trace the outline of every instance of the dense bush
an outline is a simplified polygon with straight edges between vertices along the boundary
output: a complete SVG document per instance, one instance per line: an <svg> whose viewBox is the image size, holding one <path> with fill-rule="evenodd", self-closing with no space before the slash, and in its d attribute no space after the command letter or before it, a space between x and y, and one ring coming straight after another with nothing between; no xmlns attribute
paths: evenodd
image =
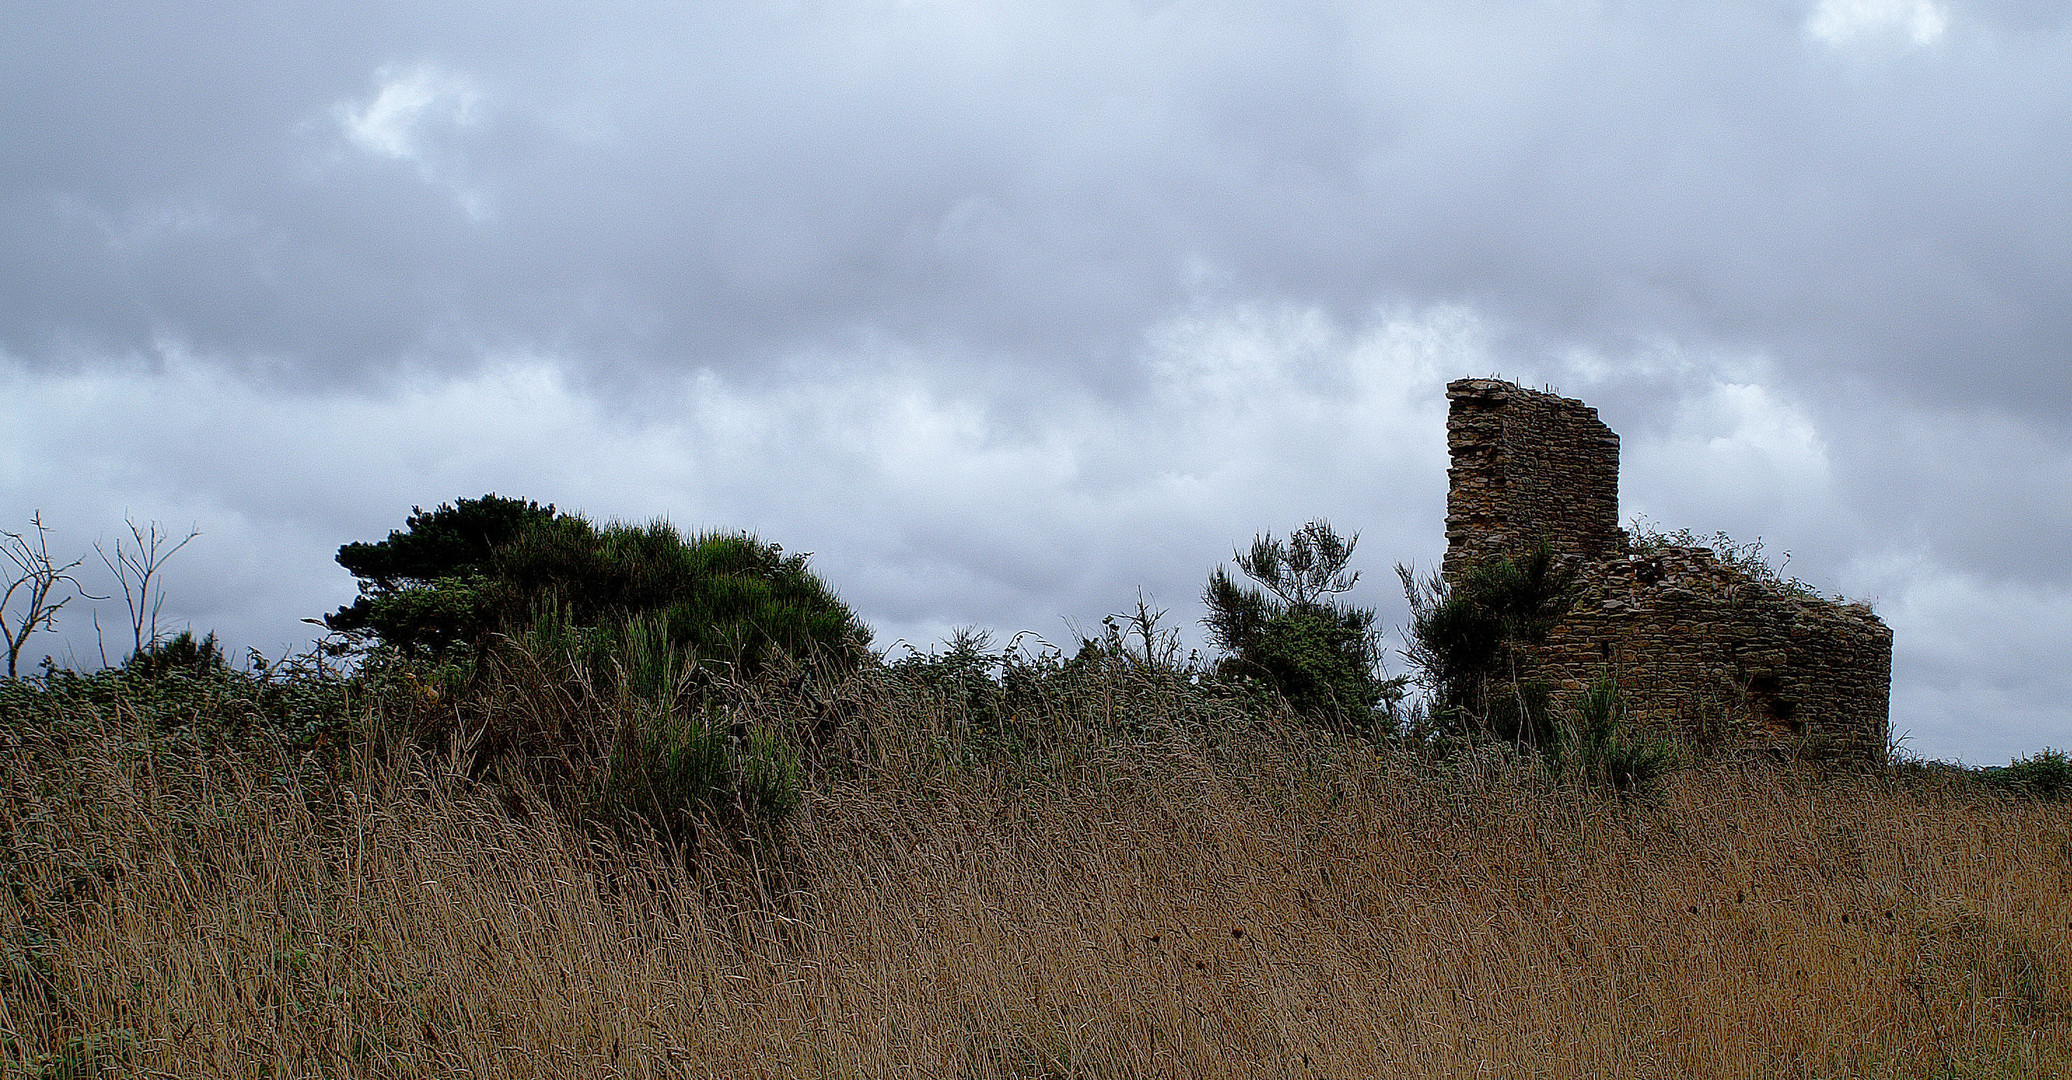
<svg viewBox="0 0 2072 1080"><path fill-rule="evenodd" d="M384 541L346 544L339 549L336 561L360 580L361 597L324 619L334 632L370 637L405 652L439 652L452 645L476 642L486 633L514 620L526 608L526 599L499 579L500 554L529 530L550 525L557 516L554 507L490 494L477 499L461 499L428 512L414 507L403 530L392 531Z"/></svg>
<svg viewBox="0 0 2072 1080"><path fill-rule="evenodd" d="M181 672L196 675L211 674L229 667L213 631L197 640L191 630L183 630L177 634L149 644L126 660L123 666L128 671L146 676L167 673Z"/></svg>
<svg viewBox="0 0 2072 1080"><path fill-rule="evenodd" d="M1380 677L1381 649L1373 610L1341 604L1329 598L1353 588L1359 573L1346 570L1358 537L1340 538L1326 521L1314 521L1295 531L1285 542L1269 534L1256 538L1250 551L1235 553L1237 566L1263 589L1239 586L1221 566L1213 570L1203 596L1209 612L1205 622L1215 643L1230 654L1219 666L1221 674L1258 681L1282 695L1297 712L1338 729L1368 731L1387 718L1383 707L1402 685Z"/></svg>
<svg viewBox="0 0 2072 1080"><path fill-rule="evenodd" d="M405 528L378 542L344 545L337 560L360 580L362 596L325 619L333 631L372 639L407 653L432 656L463 645L481 648L490 637L532 627L544 612L553 612L578 628L608 627L638 615L661 629L673 645L704 663L751 673L776 650L854 665L865 655L869 635L859 618L806 566L806 557L746 534L708 533L686 537L666 523L594 525L581 516L494 494L412 513Z"/></svg>
<svg viewBox="0 0 2072 1080"><path fill-rule="evenodd" d="M636 614L600 627L576 627L564 611L550 608L539 612L533 625L501 637L482 655L456 692L411 715L418 740L455 750L474 772L525 782L580 820L622 831L642 828L685 840L712 825L732 835L759 835L784 822L800 796L801 734L789 727L747 721L729 694L713 693L712 675L654 614Z"/></svg>
<svg viewBox="0 0 2072 1080"><path fill-rule="evenodd" d="M2015 760L2006 766L1992 767L1981 770L1981 776L1991 785L2034 797L2053 800L2072 799L2072 757L2061 751L2047 748L2029 757Z"/></svg>
<svg viewBox="0 0 2072 1080"><path fill-rule="evenodd" d="M935 719L943 737L960 754L1017 758L1037 768L1064 748L1147 735L1162 725L1228 721L1236 698L1228 686L1204 678L1199 670L1152 649L1150 662L1127 642L1111 620L1102 636L1083 640L1071 656L1043 643L1028 648L1020 637L1000 649L984 631L960 629L939 649L909 652L886 665L894 695Z"/></svg>
<svg viewBox="0 0 2072 1080"><path fill-rule="evenodd" d="M345 545L337 560L360 579L362 596L326 619L328 627L370 646L367 671L397 674L413 688L390 718L415 740L462 758L474 774L519 777L585 819L617 825L640 823L680 837L710 822L755 829L781 821L798 797L801 733L744 723L732 714L729 692L783 667L852 672L869 658L867 629L806 565L807 558L745 534L707 533L687 537L666 523L604 525L533 502L490 495L415 513L384 541Z"/></svg>
<svg viewBox="0 0 2072 1080"><path fill-rule="evenodd" d="M228 746L262 743L304 756L343 747L354 724L352 703L359 698L350 676L308 654L269 664L257 656L251 669L234 668L222 656L211 635L197 641L188 631L136 653L125 665L83 673L52 667L39 677L0 679L0 722L42 729L69 729L90 738L92 728L111 725L132 728L155 739L184 744Z"/></svg>

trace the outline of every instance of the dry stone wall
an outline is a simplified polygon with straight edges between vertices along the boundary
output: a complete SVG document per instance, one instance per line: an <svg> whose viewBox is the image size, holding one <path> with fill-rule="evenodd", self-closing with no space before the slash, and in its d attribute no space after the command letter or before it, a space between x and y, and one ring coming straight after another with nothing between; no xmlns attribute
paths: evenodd
<svg viewBox="0 0 2072 1080"><path fill-rule="evenodd" d="M1450 579L1486 557L1517 555L1543 539L1579 576L1579 601L1536 657L1538 673L1563 693L1576 692L1604 673L1616 679L1637 719L1688 735L1743 740L1796 753L1859 758L1881 758L1888 744L1891 632L1865 605L1833 603L1726 565L1706 548L1670 546L1636 551L1617 524L1617 438L1584 403L1494 380L1474 379L1450 383L1449 447L1452 454L1445 573Z"/></svg>

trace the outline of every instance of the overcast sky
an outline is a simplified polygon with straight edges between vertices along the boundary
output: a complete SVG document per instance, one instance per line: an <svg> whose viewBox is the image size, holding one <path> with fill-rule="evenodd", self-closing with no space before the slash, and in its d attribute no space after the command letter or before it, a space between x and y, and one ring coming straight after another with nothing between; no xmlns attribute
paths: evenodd
<svg viewBox="0 0 2072 1080"><path fill-rule="evenodd" d="M1403 622L1393 563L1432 567L1443 550L1445 381L1494 373L1588 400L1623 437L1623 516L1763 541L1800 578L1874 605L1896 632L1892 725L1920 755L1992 762L2072 739L2072 7L2061 0L1438 0L1396 3L880 0L635 4L0 4L0 527L19 531L39 508L64 553L113 544L127 518L202 534L167 566L165 621L277 654L355 592L334 551L399 526L411 508L496 490L603 517L752 530L800 551L867 617L881 646L936 643L957 625L1032 631L1060 645L1147 593L1199 644L1200 585L1233 547L1321 516L1359 534L1360 600ZM121 627L121 604L77 602L31 651L97 663L94 626Z"/></svg>

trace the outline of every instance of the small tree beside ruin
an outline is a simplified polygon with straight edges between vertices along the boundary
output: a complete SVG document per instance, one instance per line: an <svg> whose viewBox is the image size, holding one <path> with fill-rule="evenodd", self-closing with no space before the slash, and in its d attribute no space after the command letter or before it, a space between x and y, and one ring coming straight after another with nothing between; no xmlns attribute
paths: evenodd
<svg viewBox="0 0 2072 1080"><path fill-rule="evenodd" d="M1282 695L1297 712L1339 729L1370 731L1381 707L1402 684L1380 678L1381 649L1373 610L1346 605L1331 598L1352 589L1360 574L1347 568L1358 537L1339 537L1327 521L1317 520L1293 532L1285 541L1268 534L1256 537L1250 551L1233 553L1239 569L1262 588L1241 587L1221 566L1213 570L1203 596L1209 612L1204 621L1215 643L1230 654L1218 667L1225 674L1258 681Z"/></svg>

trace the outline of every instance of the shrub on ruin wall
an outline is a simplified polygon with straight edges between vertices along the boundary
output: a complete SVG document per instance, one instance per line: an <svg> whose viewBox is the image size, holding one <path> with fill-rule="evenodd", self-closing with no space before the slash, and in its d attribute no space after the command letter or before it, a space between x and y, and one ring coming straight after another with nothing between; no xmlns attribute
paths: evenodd
<svg viewBox="0 0 2072 1080"><path fill-rule="evenodd" d="M1761 537L1746 541L1738 540L1721 530L1703 536L1689 529L1664 530L1645 518L1637 518L1625 531L1630 550L1639 555L1650 555L1677 548L1697 548L1711 551L1724 566L1783 595L1818 601L1839 600L1824 595L1808 582L1786 573L1792 556L1788 550L1773 564Z"/></svg>
<svg viewBox="0 0 2072 1080"><path fill-rule="evenodd" d="M1556 774L1625 791L1642 790L1686 762L1684 748L1672 739L1638 726L1630 715L1618 683L1609 674L1601 673L1590 685L1576 695L1556 721L1556 732L1549 754L1549 762Z"/></svg>
<svg viewBox="0 0 2072 1080"><path fill-rule="evenodd" d="M1421 581L1405 567L1398 567L1413 609L1407 654L1426 693L1423 720L1434 736L1473 743L1489 740L1535 752L1554 775L1625 791L1642 790L1683 764L1687 754L1678 742L1633 721L1617 681L1602 671L1584 690L1566 698L1556 696L1552 683L1538 676L1531 656L1574 604L1579 588L1574 570L1563 567L1543 544L1519 559L1489 558L1450 581L1437 573Z"/></svg>
<svg viewBox="0 0 2072 1080"><path fill-rule="evenodd" d="M1407 567L1397 566L1412 611L1406 652L1427 695L1430 721L1441 733L1497 738L1524 746L1547 746L1556 732L1551 686L1537 677L1531 655L1576 601L1576 571L1559 563L1544 542L1518 558L1493 557L1471 566L1452 581L1437 573L1421 580Z"/></svg>

